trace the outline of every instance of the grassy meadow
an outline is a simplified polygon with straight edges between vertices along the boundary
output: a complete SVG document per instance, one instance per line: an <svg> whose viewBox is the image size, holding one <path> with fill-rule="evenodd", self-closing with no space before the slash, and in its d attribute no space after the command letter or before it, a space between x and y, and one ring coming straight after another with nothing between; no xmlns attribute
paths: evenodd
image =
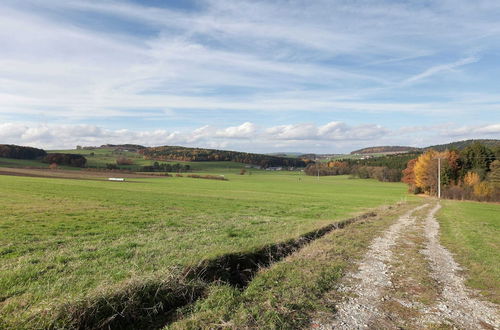
<svg viewBox="0 0 500 330"><path fill-rule="evenodd" d="M442 202L442 210L437 214L441 227L441 241L454 255L457 262L465 267L468 279L467 284L471 287L480 290L483 295L496 303L500 303L500 256L498 252L500 248L500 204L465 201L455 201L447 200Z"/></svg>
<svg viewBox="0 0 500 330"><path fill-rule="evenodd" d="M257 171L251 175L226 175L230 181L203 180L184 177L131 179L127 182L119 182L0 176L0 267L2 274L0 281L0 299L1 321L6 326L24 326L41 325L52 317L52 312L60 305L105 291L112 292L128 281L150 280L164 276L173 267L197 264L200 260L232 252L249 251L270 243L286 240L333 222L383 204L392 204L406 197L404 184L352 179L345 177L307 177L299 172L273 172Z"/></svg>

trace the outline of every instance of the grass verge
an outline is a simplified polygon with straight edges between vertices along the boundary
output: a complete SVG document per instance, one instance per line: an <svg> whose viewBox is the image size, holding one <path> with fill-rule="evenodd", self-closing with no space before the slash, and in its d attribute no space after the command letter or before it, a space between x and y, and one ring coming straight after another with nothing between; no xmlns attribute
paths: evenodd
<svg viewBox="0 0 500 330"><path fill-rule="evenodd" d="M467 285L480 291L484 297L498 304L500 303L500 257L500 213L500 204L462 201L442 201L442 208L437 216L441 229L441 243L452 252L457 262L466 269L467 277Z"/></svg>

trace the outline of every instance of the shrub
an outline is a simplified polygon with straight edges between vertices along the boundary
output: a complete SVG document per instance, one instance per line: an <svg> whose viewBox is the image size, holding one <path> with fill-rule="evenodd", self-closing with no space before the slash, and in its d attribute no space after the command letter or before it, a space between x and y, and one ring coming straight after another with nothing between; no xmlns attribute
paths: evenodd
<svg viewBox="0 0 500 330"><path fill-rule="evenodd" d="M229 180L222 175L204 175L190 174L186 177L195 178L209 179L216 180L222 180L226 181Z"/></svg>
<svg viewBox="0 0 500 330"><path fill-rule="evenodd" d="M106 169L110 170L114 170L118 169L118 166L115 164L111 163L107 163L106 165Z"/></svg>
<svg viewBox="0 0 500 330"><path fill-rule="evenodd" d="M480 182L480 175L475 172L467 172L464 178L464 183L469 186L474 186Z"/></svg>
<svg viewBox="0 0 500 330"><path fill-rule="evenodd" d="M481 200L485 200L492 196L493 192L493 187L490 183L486 182L482 181L484 182L477 183L473 188L474 195L477 197Z"/></svg>
<svg viewBox="0 0 500 330"><path fill-rule="evenodd" d="M119 165L133 165L133 160L125 157L120 157L116 159L116 164Z"/></svg>

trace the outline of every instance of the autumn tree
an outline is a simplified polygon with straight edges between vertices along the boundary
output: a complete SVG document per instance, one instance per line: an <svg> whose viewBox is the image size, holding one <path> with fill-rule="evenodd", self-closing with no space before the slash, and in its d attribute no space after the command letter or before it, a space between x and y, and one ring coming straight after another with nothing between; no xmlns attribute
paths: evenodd
<svg viewBox="0 0 500 330"><path fill-rule="evenodd" d="M434 194L436 192L437 182L437 158L438 154L435 150L430 150L420 156L419 156L414 166L415 185L423 191L430 194Z"/></svg>
<svg viewBox="0 0 500 330"><path fill-rule="evenodd" d="M493 187L489 182L483 181L474 185L473 190L475 196L482 200L485 199L489 198L493 193Z"/></svg>
<svg viewBox="0 0 500 330"><path fill-rule="evenodd" d="M464 183L469 186L474 186L478 184L481 180L481 179L478 173L472 171L468 171L464 177Z"/></svg>
<svg viewBox="0 0 500 330"><path fill-rule="evenodd" d="M409 191L413 193L419 193L420 191L416 184L415 177L414 169L415 165L417 162L417 158L408 161L407 166L403 171L403 176L401 181L409 185Z"/></svg>
<svg viewBox="0 0 500 330"><path fill-rule="evenodd" d="M441 180L442 185L455 184L459 181L462 162L460 158L460 153L456 150L447 150L439 154L439 157L442 158Z"/></svg>

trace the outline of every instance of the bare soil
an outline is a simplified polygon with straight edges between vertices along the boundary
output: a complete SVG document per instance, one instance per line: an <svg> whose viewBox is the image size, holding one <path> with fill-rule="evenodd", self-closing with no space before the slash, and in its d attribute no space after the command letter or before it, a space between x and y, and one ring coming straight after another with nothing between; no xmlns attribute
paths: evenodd
<svg viewBox="0 0 500 330"><path fill-rule="evenodd" d="M146 174L128 173L121 172L101 171L73 170L66 170L58 169L54 170L50 169L32 168L0 168L0 175L35 177L57 178L68 179L93 180L103 180L110 177L131 178L142 178L163 177L154 174L150 175Z"/></svg>

